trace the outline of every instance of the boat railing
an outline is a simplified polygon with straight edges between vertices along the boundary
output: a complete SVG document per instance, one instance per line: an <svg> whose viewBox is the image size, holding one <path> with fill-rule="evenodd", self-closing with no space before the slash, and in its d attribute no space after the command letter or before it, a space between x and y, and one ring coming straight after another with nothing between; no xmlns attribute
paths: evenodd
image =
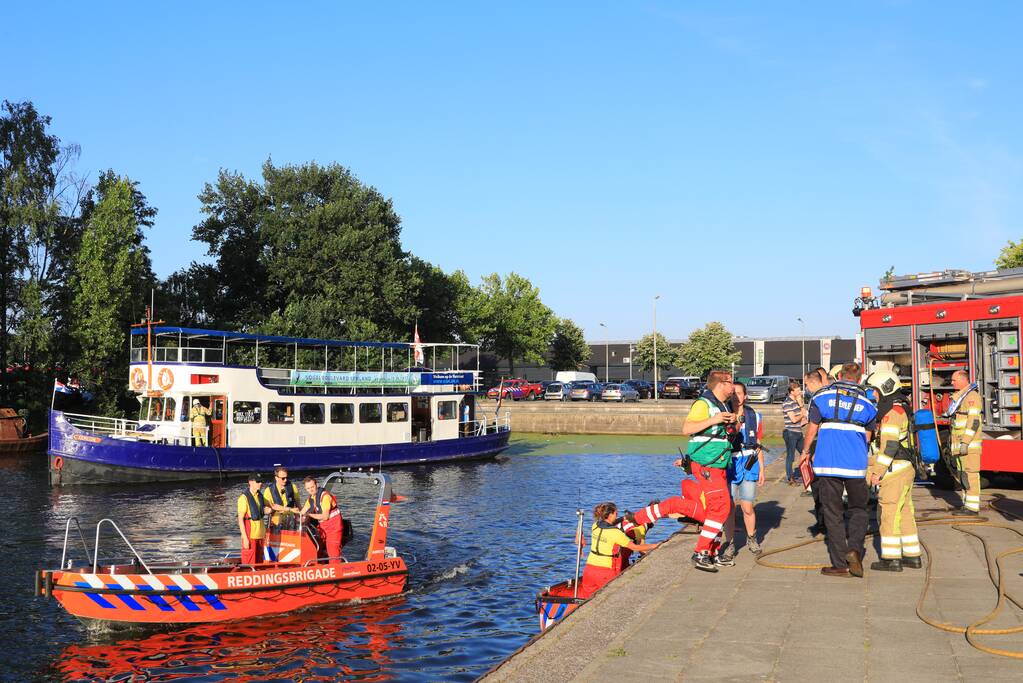
<svg viewBox="0 0 1023 683"><path fill-rule="evenodd" d="M63 413L64 418L72 425L77 428L94 433L112 436L123 436L136 435L141 424L137 421L110 417L68 413Z"/></svg>
<svg viewBox="0 0 1023 683"><path fill-rule="evenodd" d="M66 522L61 561L60 566L63 570L66 566L68 537L72 522L74 523L77 529L81 543L87 559L89 563L93 563L93 559L88 547L84 534L76 517L69 517Z"/></svg>
<svg viewBox="0 0 1023 683"><path fill-rule="evenodd" d="M224 348L192 347L155 347L153 351L153 363L161 363L220 364L224 364ZM147 361L147 349L143 347L131 349L131 362L140 363Z"/></svg>
<svg viewBox="0 0 1023 683"><path fill-rule="evenodd" d="M108 518L104 518L99 521L96 526L96 532L94 545L93 566L93 573L98 573L99 550L100 532L104 523L108 523L117 533L132 552L134 557L149 575L153 573L127 538L114 521Z"/></svg>
<svg viewBox="0 0 1023 683"><path fill-rule="evenodd" d="M491 418L484 416L477 420L464 423L465 433L477 436L481 436L503 432L511 430L511 418L509 413L506 411L504 415L497 415Z"/></svg>

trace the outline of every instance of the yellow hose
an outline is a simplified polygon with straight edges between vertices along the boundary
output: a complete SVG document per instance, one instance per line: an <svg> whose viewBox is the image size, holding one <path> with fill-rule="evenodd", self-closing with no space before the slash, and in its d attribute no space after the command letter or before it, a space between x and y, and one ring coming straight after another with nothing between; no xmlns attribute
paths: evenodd
<svg viewBox="0 0 1023 683"><path fill-rule="evenodd" d="M965 627L933 620L923 614L923 605L931 585L932 553L921 535L920 542L927 557L924 584L916 604L916 615L926 624L947 632L963 634L970 645L986 653L1023 660L1023 652L993 648L977 642L975 635L1005 635L1023 632L1023 625L1009 628L993 629L978 628L996 619L1008 600L1023 610L1023 601L1006 590L1006 572L1001 564L1004 558L1023 553L1023 545L1002 552L993 558L985 538L971 531L968 527L988 527L1008 530L1023 538L1023 532L1011 526L990 522L985 516L968 519L949 515L939 516L920 515L915 518L919 527L944 525L977 538L984 548L989 578L998 591L998 599L993 611ZM765 561L768 557L824 541L823 537L800 542L764 552L755 561L764 567L798 570L817 570L829 565L818 564L798 565ZM989 502L989 507L1008 517L1023 520L1021 516L1000 508L997 500ZM868 534L869 538L877 534Z"/></svg>

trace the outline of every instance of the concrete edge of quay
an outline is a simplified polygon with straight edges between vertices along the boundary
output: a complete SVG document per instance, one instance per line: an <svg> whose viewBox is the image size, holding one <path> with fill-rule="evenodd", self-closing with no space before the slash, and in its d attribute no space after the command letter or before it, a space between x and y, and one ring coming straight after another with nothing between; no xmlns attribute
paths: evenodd
<svg viewBox="0 0 1023 683"><path fill-rule="evenodd" d="M502 401L500 412L510 414L513 431L528 433L625 435L681 435L682 424L692 404L692 400L663 400L655 404L651 399L631 404L584 402L526 401ZM765 436L781 435L783 420L780 404L750 404L763 415ZM498 402L487 400L479 403L482 412L492 414Z"/></svg>
<svg viewBox="0 0 1023 683"><path fill-rule="evenodd" d="M1023 662L975 650L962 635L933 628L919 619L914 609L925 583L925 571L907 569L897 574L867 570L864 579L823 577L818 571L773 568L757 565L751 553L740 547L736 566L711 574L692 569L689 559L697 534L688 526L606 586L554 627L532 639L480 678L486 681L726 680L739 681L962 681L1017 681L1023 679ZM919 534L929 549L925 562L931 567L930 591L923 609L932 619L964 626L982 618L997 604L998 592L990 580L981 542L949 526L923 526ZM781 463L773 462L757 502L758 528L765 551L811 539L805 528L812 520L812 500L782 481ZM951 493L919 485L913 490L918 512L943 512L956 501ZM820 566L827 559L824 543L815 543L772 558L777 561ZM994 554L1019 546L1019 538L1002 529L972 527L986 536ZM983 637L989 645L1023 652L1023 633ZM1021 628L1023 612L1008 605L989 627ZM1023 515L1023 496L1018 490L992 491L984 496L1005 496ZM990 520L1023 531L1023 522L987 509ZM1023 588L1018 560L1007 567L1011 577L1010 591ZM868 538L866 565L877 559L879 539ZM550 576L550 584L569 577ZM738 531L738 544L744 544L744 532Z"/></svg>

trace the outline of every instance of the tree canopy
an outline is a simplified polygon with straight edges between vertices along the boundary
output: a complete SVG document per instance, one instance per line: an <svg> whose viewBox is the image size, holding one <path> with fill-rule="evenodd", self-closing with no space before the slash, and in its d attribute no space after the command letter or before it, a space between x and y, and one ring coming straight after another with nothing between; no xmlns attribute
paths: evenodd
<svg viewBox="0 0 1023 683"><path fill-rule="evenodd" d="M1010 240L1005 247L1004 246L995 262L996 269L1007 269L1023 267L1023 240L1017 242Z"/></svg>
<svg viewBox="0 0 1023 683"><path fill-rule="evenodd" d="M732 364L739 362L742 353L735 349L732 334L719 322L710 322L703 328L692 332L681 348L681 360L679 366L687 375L702 376L712 369L729 369Z"/></svg>
<svg viewBox="0 0 1023 683"><path fill-rule="evenodd" d="M556 323L548 357L548 366L555 371L566 370L577 370L590 358L590 348L585 339L583 330L571 320L566 318L559 318Z"/></svg>
<svg viewBox="0 0 1023 683"><path fill-rule="evenodd" d="M679 346L668 341L661 333L656 333L656 351L658 372L662 374L666 369L680 367L681 358ZM650 333L641 338L636 345L632 356L634 365L639 365L645 372L654 369L654 334Z"/></svg>

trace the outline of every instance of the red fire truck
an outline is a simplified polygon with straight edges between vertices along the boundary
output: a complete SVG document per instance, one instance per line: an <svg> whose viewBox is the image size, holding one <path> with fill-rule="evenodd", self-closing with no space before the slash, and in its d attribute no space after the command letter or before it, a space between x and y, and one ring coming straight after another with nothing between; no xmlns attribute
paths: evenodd
<svg viewBox="0 0 1023 683"><path fill-rule="evenodd" d="M931 409L940 428L947 430L949 420L939 417L947 410L953 389L950 380L954 370L966 370L977 385L984 402L981 468L986 471L1023 473L1023 421L1021 417L1021 364L1020 323L1023 316L1023 268L975 273L957 270L890 277L881 283L882 296L874 297L866 286L855 302L853 313L861 318L860 354L867 372L888 367L898 373L915 409ZM947 431L942 432L942 444L947 444Z"/></svg>

